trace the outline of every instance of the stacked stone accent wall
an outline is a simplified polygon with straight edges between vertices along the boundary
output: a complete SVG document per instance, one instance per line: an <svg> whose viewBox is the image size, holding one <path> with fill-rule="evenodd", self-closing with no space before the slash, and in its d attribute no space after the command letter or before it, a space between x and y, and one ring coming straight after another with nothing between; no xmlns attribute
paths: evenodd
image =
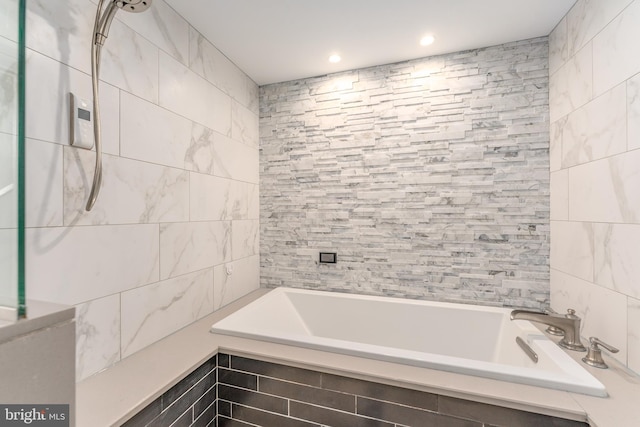
<svg viewBox="0 0 640 427"><path fill-rule="evenodd" d="M260 162L261 286L284 286L507 306L546 307L549 296L549 185L548 40L544 37L497 46L260 87ZM337 251L337 264L318 264L318 251Z"/></svg>

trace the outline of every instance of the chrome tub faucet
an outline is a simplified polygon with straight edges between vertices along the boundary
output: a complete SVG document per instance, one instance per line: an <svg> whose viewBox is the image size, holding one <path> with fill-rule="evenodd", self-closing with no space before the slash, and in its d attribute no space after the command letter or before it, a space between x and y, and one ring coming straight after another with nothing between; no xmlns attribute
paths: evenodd
<svg viewBox="0 0 640 427"><path fill-rule="evenodd" d="M564 337L557 343L562 347L576 351L586 351L580 340L580 332L581 318L575 315L575 311L570 310L568 315L561 315L550 312L546 313L524 310L513 310L510 316L511 320L525 320L540 323L560 329L564 332Z"/></svg>

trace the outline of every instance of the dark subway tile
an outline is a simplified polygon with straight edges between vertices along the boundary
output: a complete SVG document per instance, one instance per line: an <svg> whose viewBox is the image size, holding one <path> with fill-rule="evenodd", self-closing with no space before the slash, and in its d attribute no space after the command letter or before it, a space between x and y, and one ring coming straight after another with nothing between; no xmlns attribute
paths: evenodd
<svg viewBox="0 0 640 427"><path fill-rule="evenodd" d="M193 414L192 409L190 409L184 413L172 424L171 423L171 427L189 427L192 425L193 421Z"/></svg>
<svg viewBox="0 0 640 427"><path fill-rule="evenodd" d="M175 402L181 402L181 404L190 406L196 403L206 392L212 388L215 388L215 372L212 372L203 378L188 391L184 394Z"/></svg>
<svg viewBox="0 0 640 427"><path fill-rule="evenodd" d="M185 393L183 394L162 412L160 416L154 420L155 425L161 426L168 425L179 417L185 411L193 405L204 395L206 391L210 389L214 385L215 372L211 372L204 377L204 378Z"/></svg>
<svg viewBox="0 0 640 427"><path fill-rule="evenodd" d="M305 369L267 362L236 356L232 356L231 363L231 367L235 369L271 377L304 384L319 387L321 383L321 373Z"/></svg>
<svg viewBox="0 0 640 427"><path fill-rule="evenodd" d="M358 397L357 404L358 408L357 411L358 415L366 416L406 426L455 427L482 427L482 423L439 414L437 413L391 403L362 397Z"/></svg>
<svg viewBox="0 0 640 427"><path fill-rule="evenodd" d="M194 416L195 418L199 417L202 412L209 407L215 402L217 389L215 386L209 389L205 394L196 401L194 405Z"/></svg>
<svg viewBox="0 0 640 427"><path fill-rule="evenodd" d="M218 415L226 416L227 417L231 417L231 402L222 400L218 398L216 402L217 406L217 411Z"/></svg>
<svg viewBox="0 0 640 427"><path fill-rule="evenodd" d="M323 374L322 379L322 388L358 395L414 407L429 410L436 411L438 403L438 396L434 394L393 386L329 374Z"/></svg>
<svg viewBox="0 0 640 427"><path fill-rule="evenodd" d="M275 413L286 414L288 404L287 400L282 398L271 396L256 392L225 385L226 384L218 384L218 389L219 399L221 399L240 404L253 407Z"/></svg>
<svg viewBox="0 0 640 427"><path fill-rule="evenodd" d="M215 402L208 407L201 411L199 415L194 414L194 422L191 427L205 427L211 424L215 420L217 409L216 411L216 406Z"/></svg>
<svg viewBox="0 0 640 427"><path fill-rule="evenodd" d="M330 426L339 427L394 427L394 423L389 423L382 421L358 416L353 414L337 411L330 409L299 402L290 401L290 416L317 423Z"/></svg>
<svg viewBox="0 0 640 427"><path fill-rule="evenodd" d="M146 425L160 414L162 409L161 398L158 398L148 405L121 426L126 427L141 427Z"/></svg>
<svg viewBox="0 0 640 427"><path fill-rule="evenodd" d="M524 427L537 427L542 426L565 427L587 427L586 423L553 417L545 415L492 405L443 396L439 396L439 412L446 414L450 414L458 417L470 419L500 427L509 427L513 426Z"/></svg>
<svg viewBox="0 0 640 427"><path fill-rule="evenodd" d="M217 358L217 366L219 367L223 367L230 368L230 355L221 353L218 353Z"/></svg>
<svg viewBox="0 0 640 427"><path fill-rule="evenodd" d="M217 427L255 427L255 425L254 424L250 424L224 417L219 416L218 419Z"/></svg>
<svg viewBox="0 0 640 427"><path fill-rule="evenodd" d="M233 419L242 421L258 425L262 427L319 427L318 424L315 424L299 420L276 414L270 413L252 408L234 404L232 408Z"/></svg>
<svg viewBox="0 0 640 427"><path fill-rule="evenodd" d="M212 363L212 359L210 359L198 368L197 368L190 374L162 395L163 403L163 410L169 406L176 400L179 398L192 387L210 373L215 370L215 364ZM215 380L215 372L213 377Z"/></svg>
<svg viewBox="0 0 640 427"><path fill-rule="evenodd" d="M355 396L337 392L290 382L264 377L260 377L258 391L265 393L314 404L315 405L328 407L339 410L350 412L355 412Z"/></svg>
<svg viewBox="0 0 640 427"><path fill-rule="evenodd" d="M164 411L156 418L152 422L147 425L150 427L163 427L170 426L180 418L185 417L185 412L189 414L186 416L192 419L192 408L190 407L183 409L173 404L171 407Z"/></svg>
<svg viewBox="0 0 640 427"><path fill-rule="evenodd" d="M223 384L231 385L239 387L253 390L257 390L257 376L249 373L223 368L218 368L218 383Z"/></svg>

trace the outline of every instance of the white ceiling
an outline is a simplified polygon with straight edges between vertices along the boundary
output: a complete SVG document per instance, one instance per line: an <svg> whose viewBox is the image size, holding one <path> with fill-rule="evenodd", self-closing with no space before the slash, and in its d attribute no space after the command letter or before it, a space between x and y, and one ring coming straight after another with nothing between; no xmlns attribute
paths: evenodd
<svg viewBox="0 0 640 427"><path fill-rule="evenodd" d="M482 47L547 35L570 9L576 0L166 0L169 4L259 85L321 75L329 73ZM430 47L419 46L419 39L426 34L433 34L437 40ZM336 52L343 58L339 64L329 63L328 56Z"/></svg>

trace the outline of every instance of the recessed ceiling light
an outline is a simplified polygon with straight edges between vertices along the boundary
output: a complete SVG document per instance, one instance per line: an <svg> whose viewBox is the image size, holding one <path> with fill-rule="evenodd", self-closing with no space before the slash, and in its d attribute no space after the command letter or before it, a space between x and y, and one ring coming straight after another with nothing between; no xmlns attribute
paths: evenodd
<svg viewBox="0 0 640 427"><path fill-rule="evenodd" d="M435 40L435 38L431 35L430 35L423 37L420 41L420 45L425 46L431 45Z"/></svg>
<svg viewBox="0 0 640 427"><path fill-rule="evenodd" d="M333 63L337 63L341 61L341 57L339 55L335 54L334 54L329 57L329 62Z"/></svg>

